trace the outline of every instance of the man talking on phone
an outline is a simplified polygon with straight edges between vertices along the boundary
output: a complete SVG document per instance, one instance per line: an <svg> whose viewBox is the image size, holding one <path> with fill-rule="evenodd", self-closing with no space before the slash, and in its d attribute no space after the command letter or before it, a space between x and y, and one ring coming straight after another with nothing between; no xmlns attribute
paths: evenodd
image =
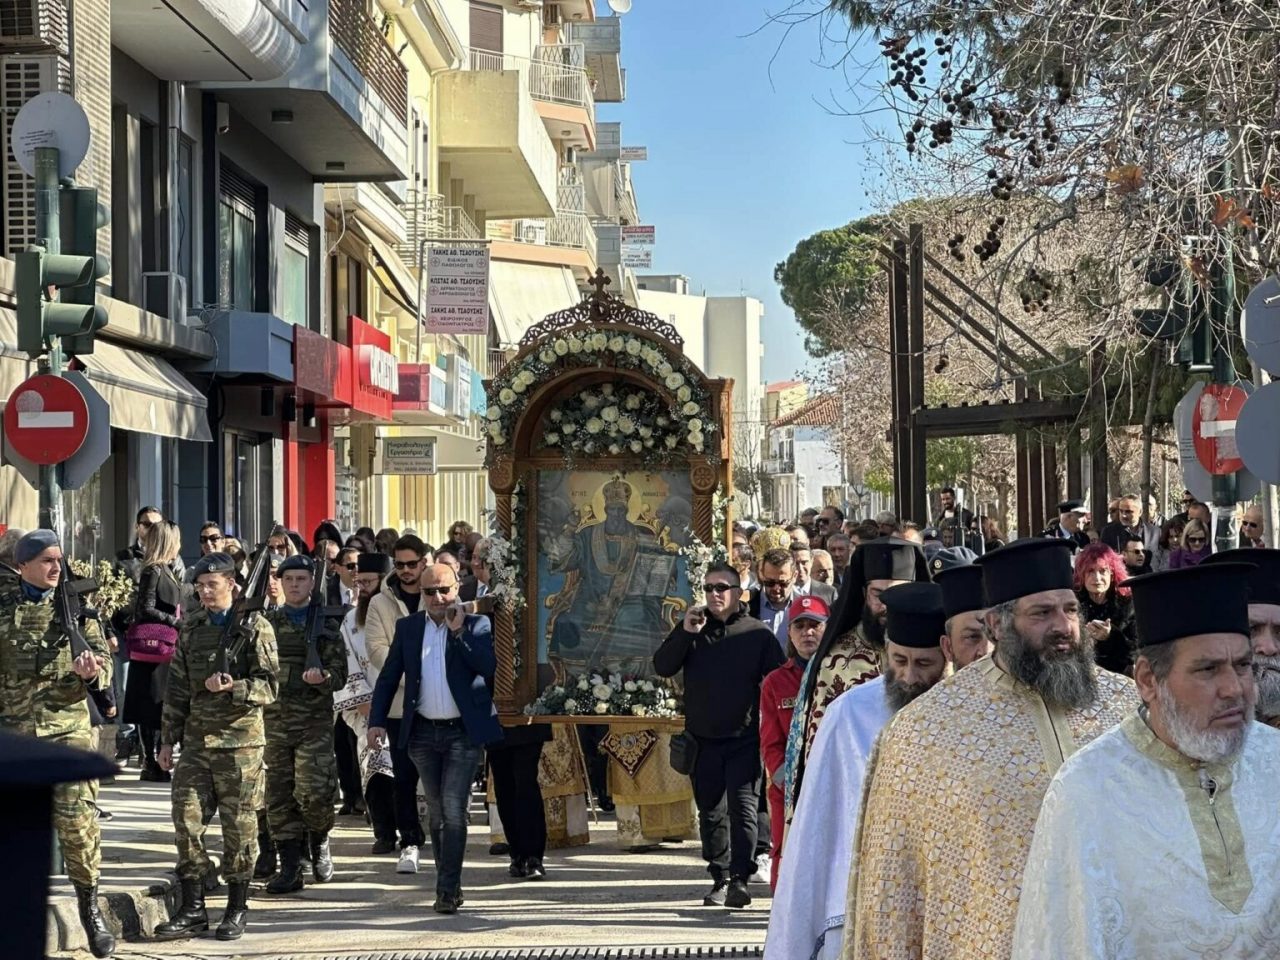
<svg viewBox="0 0 1280 960"><path fill-rule="evenodd" d="M756 869L757 811L762 778L759 733L759 690L764 677L784 663L784 655L770 627L742 611L739 573L729 565L713 564L704 575L705 604L692 606L652 657L656 673L667 678L684 671L686 730L696 741L697 751L691 777L698 814L703 856L714 884L703 900L704 905L742 908L751 903L746 883Z"/></svg>
<svg viewBox="0 0 1280 960"><path fill-rule="evenodd" d="M485 745L504 739L490 693L496 663L489 621L458 601L458 577L447 564L428 564L421 576L421 600L418 611L397 621L391 647L374 687L368 734L371 750L384 748L388 714L403 677L404 681L404 715L397 737L417 769L427 798L432 851L436 869L436 899L432 908L439 914L455 914L463 902L461 875L467 835L467 812L471 785L477 774Z"/></svg>

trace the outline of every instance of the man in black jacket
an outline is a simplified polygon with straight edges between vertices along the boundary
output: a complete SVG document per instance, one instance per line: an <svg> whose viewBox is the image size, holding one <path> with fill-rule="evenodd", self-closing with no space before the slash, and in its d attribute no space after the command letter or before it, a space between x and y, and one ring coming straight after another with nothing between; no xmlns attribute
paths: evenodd
<svg viewBox="0 0 1280 960"><path fill-rule="evenodd" d="M684 670L686 729L698 745L692 778L703 852L714 885L702 902L709 906L746 907L751 901L746 884L756 868L757 811L761 774L759 734L759 688L765 676L784 662L783 652L768 626L742 611L739 574L731 566L716 564L709 567L704 578L706 606L693 606L655 653L652 661L659 676L670 677Z"/></svg>

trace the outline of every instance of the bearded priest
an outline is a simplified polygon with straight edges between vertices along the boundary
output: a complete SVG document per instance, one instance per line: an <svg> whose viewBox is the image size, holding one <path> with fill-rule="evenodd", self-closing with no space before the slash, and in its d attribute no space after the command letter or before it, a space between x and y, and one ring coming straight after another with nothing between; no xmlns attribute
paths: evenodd
<svg viewBox="0 0 1280 960"><path fill-rule="evenodd" d="M765 960L779 960L839 958L841 951L850 857L867 761L877 738L899 710L925 693L941 680L948 664L941 647L946 623L942 588L933 582L896 584L880 594L887 613L882 675L851 689L830 704L809 756L807 783L796 808L772 906L764 954Z"/></svg>
<svg viewBox="0 0 1280 960"><path fill-rule="evenodd" d="M1250 635L1254 657L1253 663L1257 692L1256 718L1273 728L1280 728L1280 551L1269 549L1244 548L1221 552L1205 558L1204 563L1239 562L1253 565L1254 569L1250 576L1248 614Z"/></svg>
<svg viewBox="0 0 1280 960"><path fill-rule="evenodd" d="M1012 955L1015 960L1120 960L1127 957L1173 960L1280 958L1280 876L1275 855L1280 846L1280 810L1275 791L1280 779L1280 732L1253 720L1256 695L1248 611L1251 565L1220 562L1130 579L1139 645L1134 674L1143 705L1117 728L1078 753L1056 775L1044 800L1029 861ZM1106 816L1086 815L1104 802Z"/></svg>
<svg viewBox="0 0 1280 960"><path fill-rule="evenodd" d="M995 639L995 653L953 674L898 714L879 740L871 760L850 875L843 957L859 960L977 960L1010 955L1022 878L1040 805L1052 778L1067 757L1117 724L1138 706L1133 681L1095 667L1091 640L1081 628L1079 603L1072 589L1071 547L1068 541L1035 538L1017 541L981 557L987 626ZM1104 801L1095 796L1088 810Z"/></svg>

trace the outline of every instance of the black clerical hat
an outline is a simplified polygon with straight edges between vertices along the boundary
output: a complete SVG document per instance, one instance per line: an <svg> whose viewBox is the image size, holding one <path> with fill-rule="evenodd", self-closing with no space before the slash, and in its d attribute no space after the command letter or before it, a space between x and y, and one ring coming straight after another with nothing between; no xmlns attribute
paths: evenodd
<svg viewBox="0 0 1280 960"><path fill-rule="evenodd" d="M62 745L45 738L12 734L0 729L0 848L5 851L6 869L0 872L0 900L5 906L4 957L9 958L43 957L46 937L48 877L52 856L53 830L52 822L53 784L80 781L114 774L118 767L103 756Z"/></svg>
<svg viewBox="0 0 1280 960"><path fill-rule="evenodd" d="M1249 577L1250 592L1249 603L1280 605L1280 550L1249 548L1238 548L1210 555L1203 560L1201 564L1234 563L1245 563L1253 565L1254 569Z"/></svg>
<svg viewBox="0 0 1280 960"><path fill-rule="evenodd" d="M1131 589L1139 647L1168 643L1186 637L1212 633L1250 634L1248 611L1250 580L1255 568L1245 563L1216 562L1211 564L1203 563L1194 567L1133 577L1124 582Z"/></svg>
<svg viewBox="0 0 1280 960"><path fill-rule="evenodd" d="M1040 592L1059 589L1073 589L1072 540L1037 538L1023 538L1015 541L982 556L975 563L982 568L985 606L989 607Z"/></svg>
<svg viewBox="0 0 1280 960"><path fill-rule="evenodd" d="M940 646L946 618L943 605L942 589L936 584L927 581L902 584L890 588L880 593L880 599L887 609L886 639L901 646L922 649Z"/></svg>
<svg viewBox="0 0 1280 960"><path fill-rule="evenodd" d="M391 557L385 554L377 553L361 553L357 558L357 573L375 573L385 576L393 570L393 562Z"/></svg>
<svg viewBox="0 0 1280 960"><path fill-rule="evenodd" d="M864 583L876 580L896 580L913 581L917 579L917 566L920 549L914 542L893 536L866 541L860 545L855 554L855 558L861 561L862 579Z"/></svg>
<svg viewBox="0 0 1280 960"><path fill-rule="evenodd" d="M942 589L942 598L945 615L948 619L958 614L985 609L982 568L974 564L950 567L934 574L934 581Z"/></svg>

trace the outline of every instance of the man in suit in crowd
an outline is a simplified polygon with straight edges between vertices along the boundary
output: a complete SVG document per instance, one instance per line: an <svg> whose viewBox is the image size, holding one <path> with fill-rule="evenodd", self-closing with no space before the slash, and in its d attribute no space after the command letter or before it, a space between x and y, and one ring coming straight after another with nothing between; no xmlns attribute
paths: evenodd
<svg viewBox="0 0 1280 960"><path fill-rule="evenodd" d="M818 597L826 602L830 608L834 606L837 592L833 586L813 579L811 575L811 567L813 560L813 553L808 545L793 541L790 547L794 572L794 595Z"/></svg>
<svg viewBox="0 0 1280 960"><path fill-rule="evenodd" d="M427 565L421 577L421 602L416 612L397 621L391 647L374 689L368 734L371 746L381 747L385 737L388 713L403 678L404 684L403 714L398 740L417 768L428 801L430 836L436 871L435 912L452 915L462 904L461 872L466 843L470 790L486 746L504 738L489 691L496 665L489 621L484 616L466 615L457 598L459 584L455 571L445 563Z"/></svg>

